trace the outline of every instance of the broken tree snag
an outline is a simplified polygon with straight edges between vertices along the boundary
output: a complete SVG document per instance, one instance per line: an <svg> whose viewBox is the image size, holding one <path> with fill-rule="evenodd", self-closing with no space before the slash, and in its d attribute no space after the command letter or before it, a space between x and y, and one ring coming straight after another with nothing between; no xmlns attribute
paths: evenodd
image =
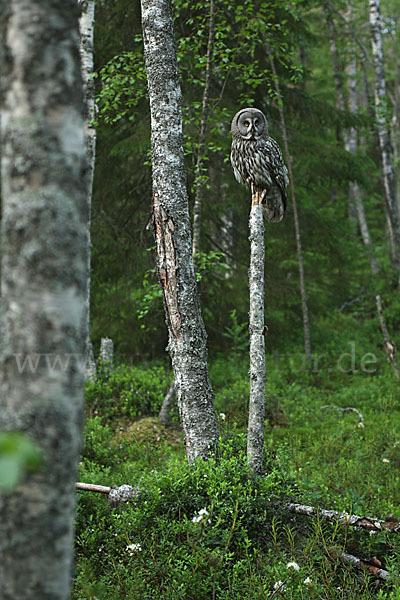
<svg viewBox="0 0 400 600"><path fill-rule="evenodd" d="M377 295L376 298L377 310L382 332L384 340L384 348L387 355L387 360L392 364L397 378L400 379L400 373L399 368L397 362L396 354L397 352L395 343L391 340L386 324L384 317L381 299L380 295Z"/></svg>
<svg viewBox="0 0 400 600"><path fill-rule="evenodd" d="M384 521L373 517L355 515L351 515L345 512L340 512L332 510L326 510L311 506L291 503L284 506L289 512L308 516L318 516L323 519L344 524L346 527L351 526L356 529L365 530L376 533L382 531L386 531L392 533L400 533L400 520L395 518L389 514Z"/></svg>
<svg viewBox="0 0 400 600"><path fill-rule="evenodd" d="M181 325L181 320L178 305L177 287L176 278L176 261L174 243L173 239L174 227L172 219L168 217L161 205L157 194L155 193L153 197L154 231L156 246L158 270L166 310L169 320L169 324L175 337L178 339Z"/></svg>
<svg viewBox="0 0 400 600"><path fill-rule="evenodd" d="M262 192L252 185L252 203L249 220L250 259L249 278L250 303L249 318L250 353L250 389L247 446L247 456L250 468L256 473L262 473L264 442L265 398L265 386L266 382L265 361L264 292L264 259L265 255L264 240L264 225L262 201Z"/></svg>

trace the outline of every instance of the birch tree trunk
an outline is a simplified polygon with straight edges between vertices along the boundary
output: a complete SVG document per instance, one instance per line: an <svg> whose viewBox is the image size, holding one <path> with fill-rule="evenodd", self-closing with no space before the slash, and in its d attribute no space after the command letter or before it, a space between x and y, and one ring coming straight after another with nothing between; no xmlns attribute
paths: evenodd
<svg viewBox="0 0 400 600"><path fill-rule="evenodd" d="M170 411L172 406L175 399L175 383L173 380L168 389L163 401L159 414L159 419L160 423L164 425L168 425L170 418Z"/></svg>
<svg viewBox="0 0 400 600"><path fill-rule="evenodd" d="M249 278L250 305L249 318L250 350L250 390L247 445L247 455L249 465L254 472L260 474L262 473L264 445L265 399L266 372L265 367L265 338L264 317L264 260L265 256L264 237L264 220L260 193L252 189L252 205L249 220L250 259Z"/></svg>
<svg viewBox="0 0 400 600"><path fill-rule="evenodd" d="M205 143L208 124L208 109L212 62L214 50L215 28L215 0L210 0L209 32L208 39L205 76L205 80L202 103L198 151L195 173L195 197L193 213L193 248L192 246L193 257L199 251L200 247L201 223L202 195L204 184L202 177L203 168L205 156Z"/></svg>
<svg viewBox="0 0 400 600"><path fill-rule="evenodd" d="M184 433L186 453L190 464L198 457L207 457L218 439L217 421L213 404L213 394L207 367L206 334L202 318L196 284L193 260L186 180L184 164L180 87L175 49L171 0L141 0L145 62L148 80L151 118L151 138L153 181L153 212L158 272L162 289L169 337L168 347L174 371L175 386Z"/></svg>
<svg viewBox="0 0 400 600"><path fill-rule="evenodd" d="M370 235L360 188L357 182L351 181L349 184L349 216L352 221L355 217L359 224L363 242L368 252L370 259L371 270L373 274L377 274L379 269ZM357 85L357 63L353 37L354 27L354 7L350 2L345 20L346 25L351 31L348 53L348 59L346 68L348 92L348 110L354 114L357 114L358 108ZM339 109L345 110L346 106L346 102L343 83L341 73L337 73L340 68L334 26L329 13L330 7L329 2L327 5L327 16L335 86L336 90L336 104ZM357 131L355 127L350 127L348 131L343 130L343 141L345 150L351 154L356 155L358 146Z"/></svg>
<svg viewBox="0 0 400 600"><path fill-rule="evenodd" d="M360 188L357 182L351 181L349 184L349 204L356 206L357 215L362 239L369 256L371 271L375 276L379 271L379 267L370 235L362 196ZM348 107L351 113L356 115L358 111L357 76L357 61L353 38L350 40L348 62L346 69L348 89ZM353 155L357 155L358 139L356 127L351 127L346 135L345 142L345 149ZM349 5L347 17L350 24L354 25L354 9L352 1Z"/></svg>
<svg viewBox="0 0 400 600"><path fill-rule="evenodd" d="M395 174L392 157L392 151L389 133L386 120L387 116L386 87L381 25L380 0L369 0L369 11L371 34L372 49L374 68L374 86L375 116L379 140L381 158L382 178L383 182L385 203L393 234L394 235L390 236L392 245L391 251L393 268L400 273L400 233L399 216L396 198Z"/></svg>
<svg viewBox="0 0 400 600"><path fill-rule="evenodd" d="M81 65L83 83L85 107L84 113L86 129L86 139L88 162L87 193L88 213L88 220L87 241L89 250L88 253L88 272L85 323L84 326L87 330L86 351L86 378L92 381L96 380L96 366L90 336L90 311L91 235L90 229L91 225L91 213L94 171L95 164L96 130L94 125L95 115L95 93L93 76L93 45L95 10L95 0L77 0L81 11L79 22L80 34L80 43Z"/></svg>
<svg viewBox="0 0 400 600"><path fill-rule="evenodd" d="M0 4L7 62L2 65L2 91L0 105L2 152L1 168L2 188L2 272L1 285L3 308L1 369L0 374L0 429L4 431L22 430L42 448L43 462L40 470L27 476L11 493L0 495L0 596L2 600L67 600L70 596L76 473L80 448L83 413L83 373L78 360L85 353L82 334L87 272L87 223L86 184L87 164L82 113L83 101L79 53L78 8L75 0L15 0L8 5L2 0Z"/></svg>

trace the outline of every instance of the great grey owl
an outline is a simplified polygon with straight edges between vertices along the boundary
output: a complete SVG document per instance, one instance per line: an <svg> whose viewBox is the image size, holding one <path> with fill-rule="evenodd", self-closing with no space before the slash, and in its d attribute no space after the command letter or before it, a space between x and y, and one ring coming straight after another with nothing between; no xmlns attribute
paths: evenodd
<svg viewBox="0 0 400 600"><path fill-rule="evenodd" d="M286 208L287 198L286 188L289 182L286 167L284 163L281 151L276 141L268 135L268 121L262 112L255 108L245 108L236 113L231 124L232 141L231 154L231 162L236 180L247 187L261 190L262 194L263 214L265 219L272 222L278 222L282 220Z"/></svg>

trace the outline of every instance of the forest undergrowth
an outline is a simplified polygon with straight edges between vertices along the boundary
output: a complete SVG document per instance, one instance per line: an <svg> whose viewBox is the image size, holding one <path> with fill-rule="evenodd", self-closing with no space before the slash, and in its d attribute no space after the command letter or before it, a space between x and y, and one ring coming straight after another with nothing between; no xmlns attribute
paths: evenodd
<svg viewBox="0 0 400 600"><path fill-rule="evenodd" d="M73 600L86 599L250 600L275 598L300 599L400 599L400 546L399 533L358 531L340 523L288 513L284 503L293 502L384 519L389 515L400 518L400 419L398 383L382 355L360 367L363 355L348 342L340 356L329 351L309 371L301 367L301 357L277 355L268 358L267 417L265 436L265 476L250 478L246 462L246 431L248 392L247 360L244 353L234 352L228 357L215 357L210 367L221 437L214 458L188 467L176 408L169 428L162 427L156 418L171 375L166 366L160 363L143 366L118 366L110 376L105 371L96 384L87 385L85 443L79 475L80 481L111 486L128 483L139 489L135 500L112 509L102 494L79 492L76 546L76 572ZM343 552L380 565L391 577L386 581L342 561ZM350 407L357 411L344 412L338 409Z"/></svg>

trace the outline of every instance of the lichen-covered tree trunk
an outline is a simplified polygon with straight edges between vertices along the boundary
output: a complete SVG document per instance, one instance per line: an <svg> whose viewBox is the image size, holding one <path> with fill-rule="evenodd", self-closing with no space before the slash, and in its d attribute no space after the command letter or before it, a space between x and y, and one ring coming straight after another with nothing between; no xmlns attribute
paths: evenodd
<svg viewBox="0 0 400 600"><path fill-rule="evenodd" d="M78 4L81 12L79 21L80 35L80 43L81 65L84 93L85 108L84 113L86 129L86 139L88 162L87 193L88 212L89 218L88 218L87 241L89 250L88 255L88 273L87 286L86 309L84 328L87 330L86 353L86 368L85 375L87 379L94 381L96 377L96 366L90 336L90 294L91 236L90 230L91 222L91 213L94 169L95 165L96 131L94 124L95 116L95 94L93 74L93 49L95 6L95 0L78 0Z"/></svg>
<svg viewBox="0 0 400 600"><path fill-rule="evenodd" d="M80 448L83 410L83 371L79 362L84 352L85 338L82 334L87 272L87 223L86 184L87 164L82 113L83 101L79 54L78 10L76 0L13 0L4 12L5 2L0 2L2 26L5 30L3 54L7 59L2 66L2 91L0 109L2 149L1 166L2 190L2 267L1 288L3 305L2 346L0 381L0 429L4 431L23 430L42 448L43 464L39 471L27 476L12 493L0 495L0 596L2 600L67 600L70 596L76 473Z"/></svg>
<svg viewBox="0 0 400 600"><path fill-rule="evenodd" d="M250 354L250 390L247 444L247 454L249 465L255 473L262 473L264 445L265 397L266 376L265 357L264 297L264 259L265 255L264 238L264 221L260 193L256 190L252 190L252 205L249 220L250 259L249 278L250 307L249 314Z"/></svg>
<svg viewBox="0 0 400 600"><path fill-rule="evenodd" d="M151 118L151 137L153 184L153 211L158 271L162 288L169 338L168 346L173 366L178 403L184 432L187 457L190 464L198 457L207 457L217 440L218 434L217 422L213 402L213 394L207 367L206 334L202 318L196 284L192 253L191 235L184 161L181 107L181 95L174 38L172 9L170 0L141 0L145 59L149 91Z"/></svg>
<svg viewBox="0 0 400 600"><path fill-rule="evenodd" d="M380 146L382 177L386 209L389 219L392 232L390 236L392 260L393 268L400 273L400 231L399 216L396 197L395 175L392 157L392 151L389 133L386 121L387 117L386 85L382 39L380 4L380 0L369 0L369 11L371 34L372 50L374 69L374 85L375 117Z"/></svg>

